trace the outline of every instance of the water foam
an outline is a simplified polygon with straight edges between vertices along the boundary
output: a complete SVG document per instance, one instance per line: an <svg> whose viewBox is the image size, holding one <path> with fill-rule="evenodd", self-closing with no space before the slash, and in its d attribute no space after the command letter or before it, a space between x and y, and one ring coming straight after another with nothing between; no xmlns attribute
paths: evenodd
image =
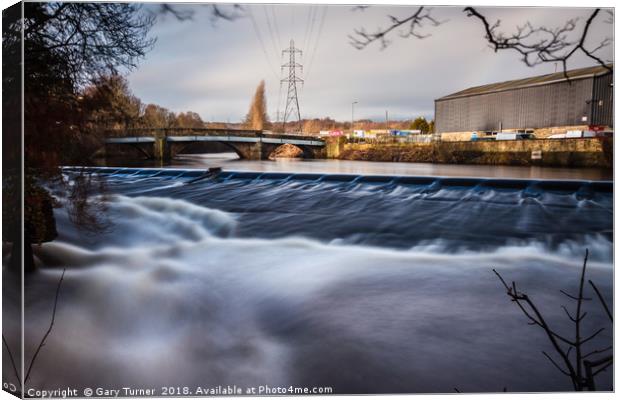
<svg viewBox="0 0 620 400"><path fill-rule="evenodd" d="M483 391L505 386L514 391L570 390L568 382L542 359L539 350L549 350L545 335L526 324L518 310L511 304L491 269L495 268L530 294L554 326L569 327L559 305L565 302L558 289L573 290L578 278L585 246L593 249L588 278L596 282L605 296L611 300L612 244L606 234L584 234L545 241L539 238L513 238L502 244L475 249L468 245L454 247L455 239L429 239L401 249L361 245L359 240L301 237L239 237L239 230L256 214L269 214L268 203L307 199L296 207L314 217L307 202L317 203L320 224L327 230L330 204L338 201L339 223L359 216L350 210L362 195L375 196L379 193L368 186L343 192L340 184L323 183L318 194L314 185L289 198L296 186L262 187L263 192L253 193L254 185L223 185L201 185L188 190L193 201L149 196L112 195L108 204L112 227L90 242L71 226L63 209L56 210L62 238L34 249L43 266L28 282L27 295L26 359L49 322L49 307L62 266L67 268L55 326L31 379L36 387L140 386L293 385L334 387L337 393L408 392L450 392L454 389ZM434 197L436 214L472 210L467 207L455 209L453 201L485 197L445 188L424 193L408 188L401 195ZM234 201L236 212L216 210L203 198L223 202L242 191L246 198ZM589 329L605 323L604 313L592 306L583 329ZM488 198L499 204L519 202L519 192L501 192ZM611 342L611 332L606 331L591 344L603 348ZM522 229L545 226L526 217ZM610 375L600 376L600 388L611 387ZM556 200L548 197L531 210L543 208ZM348 231L352 234L373 235L371 231ZM277 221L272 217L256 220L260 223ZM412 208L399 210L402 219ZM383 226L368 224L379 231Z"/></svg>
<svg viewBox="0 0 620 400"><path fill-rule="evenodd" d="M579 273L580 257L551 254L535 246L508 246L489 253L464 252L448 254L427 249L400 250L327 244L300 237L274 240L207 237L202 240L124 248L84 249L64 243L47 243L36 253L46 260L43 252L68 262L56 327L32 380L33 385L64 384L76 387L87 386L95 374L99 385L191 385L245 384L250 385L328 385L340 392L381 391L450 391L453 386L493 391L497 381L516 390L566 390L566 382L538 357L547 344L543 336L528 326L507 298L490 268L497 268L507 279L514 280L538 301L554 326L567 326L558 304L565 302L558 289L572 290ZM59 271L47 268L33 279L38 293L29 290L27 344L35 343L49 318L49 306ZM598 283L606 296L611 296L609 263L590 262L588 277ZM588 323L603 322L599 308L589 309ZM612 337L603 335L594 345L606 344ZM359 381L360 374L374 383L374 387ZM518 374L513 371L521 367L529 371ZM514 366L503 364L507 356Z"/></svg>

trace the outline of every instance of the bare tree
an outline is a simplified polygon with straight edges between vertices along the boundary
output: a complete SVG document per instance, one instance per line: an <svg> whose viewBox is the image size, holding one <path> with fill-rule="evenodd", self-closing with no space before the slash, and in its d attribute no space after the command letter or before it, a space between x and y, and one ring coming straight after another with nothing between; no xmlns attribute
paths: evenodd
<svg viewBox="0 0 620 400"><path fill-rule="evenodd" d="M238 4L227 5L219 4L201 4L201 6L209 8L211 22L214 23L218 20L232 21L245 16L245 10L242 5ZM161 4L156 12L160 15L171 15L179 21L184 21L193 20L195 16L195 8L190 9L185 7L173 4Z"/></svg>
<svg viewBox="0 0 620 400"><path fill-rule="evenodd" d="M582 53L611 72L612 68L608 61L604 60L597 54L599 50L608 46L613 42L609 36L590 48L588 44L593 23L601 19L602 10L598 8L590 13L583 27L579 28L579 18L570 19L558 27L535 26L527 22L516 28L516 32L507 34L500 31L501 20L491 21L477 9L473 7L467 7L462 10L468 17L476 19L483 26L486 40L495 52L502 50L511 50L519 53L523 62L530 67L543 63L560 63L567 78L567 62L577 54ZM376 41L380 43L382 50L391 43L387 38L393 31L405 26L405 31L400 31L400 36L404 38L413 37L420 39L427 38L430 34L422 34L419 30L429 23L433 26L437 26L443 23L433 17L430 9L420 6L411 15L401 18L389 15L390 25L370 33L363 28L356 29L349 37L353 46L358 49L362 49ZM612 11L607 11L608 18L601 22L609 24L613 23L613 15Z"/></svg>
<svg viewBox="0 0 620 400"><path fill-rule="evenodd" d="M419 32L428 22L433 26L439 26L441 22L432 17L430 8L421 6L411 15L404 18L399 18L392 15L388 15L391 24L385 29L381 28L371 33L364 28L359 28L354 31L354 34L348 36L350 40L351 45L358 49L363 49L374 41L379 41L382 49L386 48L390 43L387 37L391 32L402 27L406 29L399 31L400 36L404 38L413 37L420 39L428 38L431 34L423 34ZM356 8L363 11L366 8Z"/></svg>
<svg viewBox="0 0 620 400"><path fill-rule="evenodd" d="M52 312L50 323L42 339L36 349L30 361L23 383L22 383L11 349L6 340L3 333L2 337L3 343L7 351L12 367L14 373L20 386L20 392L27 383L30 377L34 365L40 352L45 345L47 339L51 333L54 326L59 296L61 287L66 270L65 268L62 273L57 285L55 295Z"/></svg>
<svg viewBox="0 0 620 400"><path fill-rule="evenodd" d="M63 62L64 73L76 84L83 84L100 75L115 72L119 67L131 69L137 66L137 62L155 44L155 39L147 36L150 29L155 21L154 17L141 11L141 6L134 3L115 3L52 2L48 3L26 3L24 18L24 40L28 48L26 54L29 62L36 62L41 55L50 53Z"/></svg>
<svg viewBox="0 0 620 400"><path fill-rule="evenodd" d="M574 327L574 338L569 339L550 326L532 299L525 293L518 291L514 281L509 285L495 269L492 270L497 276L506 290L507 294L527 318L530 325L538 326L544 331L560 361L556 361L551 355L544 351L541 353L563 374L570 378L575 391L590 390L595 390L594 377L605 370L613 364L613 359L611 355L607 355L595 360L589 358L593 356L607 353L613 350L612 346L587 352L584 351L584 345L599 335L606 328L601 328L588 335L583 335L581 323L588 313L582 311L583 303L592 299L584 297L584 285L588 256L588 252L586 248L579 284L578 295L572 295L562 290L560 292L572 300L576 302L575 311L572 315L565 306L561 306ZM603 306L610 321L614 321L607 305L599 291L592 281L589 281ZM574 357L570 357L573 350Z"/></svg>
<svg viewBox="0 0 620 400"><path fill-rule="evenodd" d="M12 64L24 66L22 70L13 66L3 71L3 90L15 96L23 90L23 114L25 178L23 188L20 180L12 180L13 184L3 189L3 197L18 206L3 211L3 217L21 208L21 197L17 195L23 191L23 205L24 209L23 232L20 218L7 218L3 231L7 233L5 239L13 244L10 265L18 270L23 267L19 249L23 246L25 256L23 262L25 271L33 270L31 245L55 239L56 233L51 197L41 181L58 178L61 174L60 165L82 165L93 152L92 148L98 145L94 132L89 128L79 90L93 80L103 75L133 68L152 46L155 40L148 35L154 19L135 3L25 2L23 6L23 16L19 13L3 14L3 33L7 33L7 40L2 41L3 53L9 55L24 54L23 62L16 61ZM3 103L6 113L20 115L22 102ZM20 158L11 154L13 163ZM20 129L17 124L10 129Z"/></svg>
<svg viewBox="0 0 620 400"><path fill-rule="evenodd" d="M551 28L541 26L535 27L529 22L517 27L516 32L508 35L498 31L500 20L490 23L487 18L473 7L467 7L463 10L468 16L478 19L483 25L485 32L485 38L491 46L495 52L502 50L512 50L519 53L523 62L530 67L543 63L558 62L562 64L565 77L569 78L566 72L568 60L580 51L585 55L612 72L612 67L594 53L612 43L611 38L605 38L593 48L587 48L586 42L592 23L601 12L600 8L595 9L589 16L584 26L576 38L569 38L569 34L577 30L578 24L578 18L568 20L561 27Z"/></svg>
<svg viewBox="0 0 620 400"><path fill-rule="evenodd" d="M66 206L67 212L69 219L82 233L97 234L107 231L110 227L110 222L107 213L108 208L107 204L108 200L107 189L103 179L89 171L82 169L68 181L62 180L62 185L68 193L68 200Z"/></svg>
<svg viewBox="0 0 620 400"><path fill-rule="evenodd" d="M245 119L245 124L247 128L257 130L263 130L269 121L267 113L267 108L265 92L265 82L261 81L258 86L255 93L248 113Z"/></svg>

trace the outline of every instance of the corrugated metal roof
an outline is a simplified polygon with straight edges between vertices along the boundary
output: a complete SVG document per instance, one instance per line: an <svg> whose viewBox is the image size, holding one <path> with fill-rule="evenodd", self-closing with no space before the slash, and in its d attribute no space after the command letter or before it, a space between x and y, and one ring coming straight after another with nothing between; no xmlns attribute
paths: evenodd
<svg viewBox="0 0 620 400"><path fill-rule="evenodd" d="M436 100L445 100L454 98L470 96L502 91L547 84L565 81L567 79L562 71L555 73L514 80L495 83L473 87L442 97ZM566 72L570 80L581 79L601 75L609 72L604 66L597 66L571 70ZM613 68L613 64L608 65Z"/></svg>

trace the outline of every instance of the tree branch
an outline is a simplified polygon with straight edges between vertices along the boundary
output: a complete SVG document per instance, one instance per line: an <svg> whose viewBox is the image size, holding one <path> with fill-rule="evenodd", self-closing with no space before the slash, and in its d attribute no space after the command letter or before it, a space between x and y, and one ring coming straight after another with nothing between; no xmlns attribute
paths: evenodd
<svg viewBox="0 0 620 400"><path fill-rule="evenodd" d="M3 334L2 337L3 342L6 349L8 353L11 364L15 375L21 388L21 380L14 359L13 355L9 346Z"/></svg>
<svg viewBox="0 0 620 400"><path fill-rule="evenodd" d="M600 292L595 284L590 280L588 280L588 281L592 287L595 292L605 311L610 321L613 322L613 317L611 312L606 302L603 298Z"/></svg>
<svg viewBox="0 0 620 400"><path fill-rule="evenodd" d="M579 51L595 61L610 72L614 69L593 53L611 44L611 39L605 38L593 49L586 48L586 41L592 23L599 13L601 9L595 9L586 21L582 30L576 39L569 39L570 34L576 31L578 19L570 19L562 26L554 28L540 27L533 27L529 22L517 28L516 32L510 35L506 35L498 31L500 24L499 20L492 23L474 7L466 7L463 11L470 17L479 20L484 28L485 38L495 52L502 50L512 50L519 53L523 62L530 67L543 63L554 62L560 62L563 67L564 76L568 81L567 66L567 61Z"/></svg>
<svg viewBox="0 0 620 400"><path fill-rule="evenodd" d="M57 286L56 291L53 309L52 316L49 327L46 332L36 350L31 360L24 382L26 384L30 376L31 371L34 365L38 355L40 351L43 347L47 338L51 332L53 328L55 320L56 312L58 301L61 285L63 281L66 269L66 267L63 271L60 279Z"/></svg>
<svg viewBox="0 0 620 400"><path fill-rule="evenodd" d="M571 377L571 374L563 370L545 351L542 351L542 353L561 373L567 376Z"/></svg>
<svg viewBox="0 0 620 400"><path fill-rule="evenodd" d="M544 330L554 349L561 358L565 366L567 371L560 369L563 373L567 373L571 380L575 389L578 390L579 386L579 380L574 368L568 356L568 352L563 351L556 339L560 339L570 345L575 345L570 341L562 337L551 329L536 306L526 294L517 292L516 284L512 281L512 287L509 287L501 275L493 268L493 271L507 290L507 294L518 306L524 314L529 319ZM532 311L533 315L529 312L521 302L524 302ZM555 365L556 363L547 354L543 352Z"/></svg>
<svg viewBox="0 0 620 400"><path fill-rule="evenodd" d="M419 29L424 27L426 23L430 23L431 25L436 27L443 23L435 19L431 14L431 9L420 5L413 14L407 17L401 18L395 16L389 15L390 25L386 28L379 28L374 32L371 33L362 28L355 29L353 34L348 36L350 40L350 44L357 49L360 50L366 47L375 41L379 41L381 45L381 50L389 46L390 42L386 37L394 30L401 27L406 27L406 30L400 32L400 36L404 38L412 37L423 39L431 35L429 34L420 34Z"/></svg>
<svg viewBox="0 0 620 400"><path fill-rule="evenodd" d="M492 269L506 290L507 294L517 305L525 316L529 319L529 323L541 327L547 335L556 352L561 358L565 369L546 352L542 351L543 355L563 374L570 377L575 390L594 390L594 376L609 367L613 362L613 358L609 356L597 361L586 360L590 356L612 350L612 346L599 350L593 350L583 355L583 345L597 336L606 329L602 328L582 339L581 322L586 316L587 312L582 312L583 301L588 299L584 296L584 285L589 251L586 249L580 276L578 292L577 296L573 296L563 291L562 293L577 302L574 316L570 313L566 307L560 306L574 325L575 339L571 341L560 336L551 329L534 303L527 295L518 291L514 281L509 285L495 269ZM603 299L601 294L593 283L589 280L606 311L611 320L611 314ZM570 345L565 353L559 345L558 339ZM575 351L574 362L569 358L573 347ZM602 366L594 372L593 368Z"/></svg>
<svg viewBox="0 0 620 400"><path fill-rule="evenodd" d="M608 351L613 349L613 346L610 346L603 349L597 350L592 351L588 353L583 356L584 359L590 357L591 355L598 354Z"/></svg>

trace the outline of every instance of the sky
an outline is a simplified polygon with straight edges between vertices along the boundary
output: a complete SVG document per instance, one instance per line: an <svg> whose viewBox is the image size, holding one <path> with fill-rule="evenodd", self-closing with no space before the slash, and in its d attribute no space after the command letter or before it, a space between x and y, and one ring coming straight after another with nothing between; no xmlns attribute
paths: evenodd
<svg viewBox="0 0 620 400"><path fill-rule="evenodd" d="M280 82L283 77L280 65L288 61L280 53L293 39L303 53L298 62L302 64L304 85L299 87L301 118L331 117L340 120L351 120L352 102L355 102L354 119L384 120L387 110L391 120L420 117L433 118L434 99L473 86L554 72L562 66L549 63L533 67L526 66L515 51L494 52L485 42L482 24L464 14L461 7L433 7L431 13L442 25L427 24L418 30L426 39L402 38L396 30L389 37L391 44L383 50L378 42L359 51L349 43L348 35L362 27L371 32L389 26L388 14L405 18L418 8L413 6L373 6L359 11L348 5L243 5L246 15L233 21L211 20L209 6L176 4L178 11L194 11L192 20L180 21L169 14L159 15L150 35L158 38L155 46L128 76L131 90L145 103L155 103L176 112L195 111L206 121L241 122L249 108L251 99L259 82L265 79L268 113L273 122L284 112L287 85ZM506 8L478 8L490 20L501 20L500 31L512 34L517 26L529 21L535 26L560 27L570 18L578 18L576 32L580 32L592 10L584 8ZM613 25L605 22L611 16L605 11L596 18L588 38L593 47L606 37L613 37ZM594 65L593 61L580 54L570 61L569 69ZM596 53L605 60L613 60L613 44ZM157 5L146 5L145 11L156 9Z"/></svg>

